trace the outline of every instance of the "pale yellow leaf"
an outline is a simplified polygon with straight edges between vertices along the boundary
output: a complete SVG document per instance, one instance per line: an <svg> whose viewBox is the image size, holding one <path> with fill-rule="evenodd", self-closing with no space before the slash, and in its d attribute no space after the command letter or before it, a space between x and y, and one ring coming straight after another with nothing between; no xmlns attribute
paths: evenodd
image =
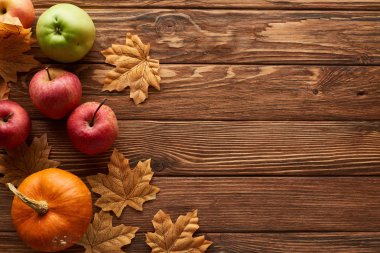
<svg viewBox="0 0 380 253"><path fill-rule="evenodd" d="M104 83L103 91L121 91L130 86L130 98L134 99L135 104L139 104L145 101L148 97L148 87L152 85L155 89L160 90L160 86L159 61L149 58L150 45L143 44L138 36L127 33L126 45L113 45L109 48L101 52L106 58L105 62L113 65L116 67L107 73Z"/></svg>
<svg viewBox="0 0 380 253"><path fill-rule="evenodd" d="M87 179L92 188L92 191L101 195L101 197L94 203L104 211L112 211L119 217L125 207L129 206L137 210L142 211L144 202L155 199L156 195L159 191L159 188L150 184L153 174L150 164L150 159L143 162L140 161L134 169L131 170L128 159L124 158L124 155L115 149L112 154L108 165L109 171L109 175L102 174L100 173L94 176L87 177Z"/></svg>
<svg viewBox="0 0 380 253"><path fill-rule="evenodd" d="M152 222L155 229L155 233L150 232L146 234L146 242L152 249L152 253L203 253L207 251L207 249L213 242L206 240L204 236L194 237L192 236L199 227L198 222L197 210L188 213L184 216L180 215L174 225L169 215L161 210L154 216L154 218Z"/></svg>

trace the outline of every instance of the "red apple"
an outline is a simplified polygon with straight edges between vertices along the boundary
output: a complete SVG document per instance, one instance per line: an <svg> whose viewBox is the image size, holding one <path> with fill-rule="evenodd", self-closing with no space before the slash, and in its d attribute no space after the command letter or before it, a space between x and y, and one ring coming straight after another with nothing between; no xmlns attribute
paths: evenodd
<svg viewBox="0 0 380 253"><path fill-rule="evenodd" d="M82 90L81 83L78 77L74 74L64 70L51 68L52 69L47 68L36 73L30 82L29 89L30 96L34 105L46 116L52 119L60 119L65 117L65 116L79 105L82 94Z"/></svg>
<svg viewBox="0 0 380 253"><path fill-rule="evenodd" d="M68 134L75 148L84 153L89 155L93 155L104 152L111 147L118 135L118 125L116 116L112 109L103 103L107 100L103 100L102 103L92 102L87 102L76 108L68 118L67 125Z"/></svg>
<svg viewBox="0 0 380 253"><path fill-rule="evenodd" d="M31 122L28 114L25 109L15 102L7 100L2 100L0 103L0 146L11 149L17 147L25 141L28 136L31 129Z"/></svg>
<svg viewBox="0 0 380 253"><path fill-rule="evenodd" d="M35 13L33 5L31 1L32 0L0 0L0 22L4 20L8 20L12 17L18 17L21 22L24 28L30 28L32 25L34 21L35 17Z"/></svg>

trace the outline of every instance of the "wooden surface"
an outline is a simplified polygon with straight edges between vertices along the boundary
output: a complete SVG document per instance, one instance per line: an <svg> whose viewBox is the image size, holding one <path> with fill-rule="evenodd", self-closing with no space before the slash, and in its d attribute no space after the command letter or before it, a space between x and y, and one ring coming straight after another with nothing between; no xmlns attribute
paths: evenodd
<svg viewBox="0 0 380 253"><path fill-rule="evenodd" d="M281 0L234 0L236 1L228 0L198 0L194 1L182 0L131 0L127 1L121 0L115 0L109 1L105 6L105 2L101 0L92 0L90 5L83 0L73 0L68 2L78 5L83 8L92 7L102 8L103 9L108 7L115 8L120 8L124 7L131 8L143 8L156 7L167 8L169 7L173 9L178 8L207 8L211 9L218 8L229 9L238 8L271 9L336 9L340 10L345 9L349 9L358 10L356 9L367 10L380 9L380 3L376 0L346 0L342 1L334 0L289 0L285 1ZM39 7L49 7L54 4L63 3L59 0L33 0L34 4Z"/></svg>
<svg viewBox="0 0 380 253"><path fill-rule="evenodd" d="M380 137L378 133L380 122L350 122L318 121L313 122L251 121L151 121L119 120L120 134L115 146L135 163L137 160L152 158L153 168L157 176L191 176L286 175L380 175ZM61 162L65 168L79 175L87 175L89 167L94 173L104 171L112 150L90 158L72 149L71 143L67 141L65 122L50 122L35 120L33 124L33 135L39 136L48 131L55 134L49 135L49 143L53 145L52 158Z"/></svg>
<svg viewBox="0 0 380 253"><path fill-rule="evenodd" d="M158 210L162 209L172 214L186 213L187 210L199 207L200 227L199 232L240 233L284 231L292 232L303 231L319 232L324 231L356 232L365 230L375 232L380 227L380 199L377 194L380 187L380 178L362 177L345 177L339 178L321 177L184 177L162 177L154 179L154 183L161 189L158 200L145 204L143 213L128 208L124 210L120 219L114 219L114 224L128 224L140 227L140 232L147 232L152 229L151 219ZM0 196L3 201L0 206L2 210L10 210L12 197L3 186L0 191ZM10 213L1 211L0 218L3 231L12 231Z"/></svg>
<svg viewBox="0 0 380 253"><path fill-rule="evenodd" d="M379 120L380 94L380 67L374 66L357 67L347 66L268 66L216 65L172 64L162 66L162 90L158 92L152 89L145 104L137 106L130 102L128 89L120 93L113 93L101 92L102 82L106 73L111 67L98 64L94 65L87 64L66 67L79 75L83 83L83 101L100 101L102 97L109 97L108 105L114 108L119 119L196 120L365 120ZM42 119L41 114L33 106L29 98L28 85L33 73L21 78L21 84L12 93L24 107L28 109L34 119Z"/></svg>
<svg viewBox="0 0 380 253"><path fill-rule="evenodd" d="M350 232L346 233L338 232L333 233L249 233L206 233L206 237L216 244L208 250L207 253L217 253L226 252L230 253L245 252L281 252L285 253L289 252L300 253L304 253L306 249L312 252L320 253L333 252L356 252L377 253L380 246L380 233L372 232L360 233ZM6 252L11 248L13 253L34 253L36 252L24 247L22 241L18 238L16 232L0 232L0 239L3 243L0 246L1 252ZM140 232L133 241L133 244L124 248L126 252L150 252L148 247L145 243L145 236ZM75 246L63 252L68 253L73 253L82 252L80 246Z"/></svg>
<svg viewBox="0 0 380 253"><path fill-rule="evenodd" d="M96 43L89 55L79 63L68 65L56 64L47 59L35 45L32 51L44 63L63 67L78 74L83 84L83 102L100 100L107 97L119 120L120 134L115 146L135 163L140 159L151 158L155 175L153 182L162 189L156 200L145 205L142 213L127 208L115 225L120 223L142 227L132 245L125 248L127 252L150 252L143 234L152 230L151 219L160 208L166 211L174 218L195 208L199 210L201 228L198 232L214 242L208 253L294 252L380 252L380 2L376 0L290 0L286 1L268 0L127 1L117 0L107 2L76 0L69 1L84 8L94 19L97 29ZM162 91L151 90L147 102L136 107L129 98L129 90L119 93L100 92L105 73L112 67L103 64L103 56L98 52L113 43L122 43L126 32L138 33L144 41L152 43L152 56L161 61ZM33 119L32 137L47 132L49 143L53 145L52 158L62 162L62 167L82 177L107 171L106 164L111 151L92 157L88 157L74 150L67 138L65 121L49 121L32 106L28 93L28 84L34 72L20 76L20 81L12 87L11 98L26 108ZM0 252L33 252L20 241L11 223L10 212L12 195L0 185ZM38 15L58 0L34 0ZM82 247L76 246L65 252L83 252Z"/></svg>
<svg viewBox="0 0 380 253"><path fill-rule="evenodd" d="M151 42L152 48L152 57L159 59L163 63L194 63L211 64L215 63L274 64L340 64L349 65L380 64L380 39L377 35L380 31L380 12L368 11L349 12L345 11L316 11L250 10L208 10L184 9L180 10L164 9L110 9L88 8L88 12L93 18L97 26L97 39L92 52L82 60L88 62L104 62L99 50L109 47L111 43L120 43L125 42L125 33L130 32L139 34L143 40ZM34 52L41 60L46 61L39 49L35 48ZM42 9L38 9L36 13L41 13Z"/></svg>

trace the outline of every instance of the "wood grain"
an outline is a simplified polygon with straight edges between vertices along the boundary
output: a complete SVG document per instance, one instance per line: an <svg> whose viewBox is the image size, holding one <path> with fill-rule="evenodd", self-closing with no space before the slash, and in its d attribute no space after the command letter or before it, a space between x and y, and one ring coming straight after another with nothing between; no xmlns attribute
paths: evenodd
<svg viewBox="0 0 380 253"><path fill-rule="evenodd" d="M213 241L213 244L206 253L233 253L274 252L286 252L303 253L307 251L318 253L332 252L351 253L367 252L368 253L377 253L380 246L380 233L376 232L346 233L339 233L207 233L206 238ZM7 252L18 253L36 253L24 244L15 232L0 232L0 252L7 253ZM148 247L145 243L145 235L142 233L138 233L135 239L132 240L132 244L123 248L127 253L133 253L150 252ZM68 253L75 253L83 252L83 248L79 246L75 246L63 252Z"/></svg>
<svg viewBox="0 0 380 253"><path fill-rule="evenodd" d="M380 120L380 67L372 66L368 67L308 66L248 66L240 65L236 66L224 65L163 65L161 70L162 82L160 92L150 89L148 101L136 107L129 97L129 88L120 93L101 92L102 82L111 67L101 64L58 65L76 73L82 81L83 87L83 101L100 101L104 96L109 98L108 105L114 109L119 119L219 120ZM39 119L44 118L31 103L27 86L34 72L27 75L21 76L19 84L12 86L11 98L27 108L33 119Z"/></svg>
<svg viewBox="0 0 380 253"><path fill-rule="evenodd" d="M339 233L333 232L335 233L259 233L241 234L237 233L231 234L207 234L208 238L215 242L214 247L209 252L228 253L247 253L262 252L303 253L307 252L320 253L332 252L339 253L369 252L378 253L380 246L379 233Z"/></svg>
<svg viewBox="0 0 380 253"><path fill-rule="evenodd" d="M196 177L186 178L178 177L164 178L153 178L153 184L157 185L161 190L155 201L146 202L142 213L129 208L124 210L120 220L114 220L114 224L127 224L141 227L140 232L146 232L152 230L151 219L160 208L176 217L195 208L199 209L200 225L199 233L218 232L271 232L292 231L325 232L329 231L342 232L356 232L360 231L375 232L380 230L380 178L375 177L344 177L338 178L330 177L326 178L320 177L243 177L227 178L223 177L209 178L200 178ZM2 231L14 231L11 221L10 212L12 195L1 185L0 190L0 217ZM90 168L87 175L94 173Z"/></svg>
<svg viewBox="0 0 380 253"><path fill-rule="evenodd" d="M219 0L199 0L195 1L177 0L131 0L127 1L123 0L114 0L110 1L105 4L104 1L98 0L87 1L83 0L73 0L69 2L75 4L81 7L118 8L126 7L129 8L147 8L151 7L158 8L162 7L167 8L241 8L248 9L246 8L265 9L336 9L371 10L380 9L380 3L376 0L347 0L343 1L333 0L289 0L285 1L281 0ZM33 0L35 7L49 7L54 4L61 3L61 0Z"/></svg>
<svg viewBox="0 0 380 253"><path fill-rule="evenodd" d="M152 159L153 168L157 176L177 176L264 175L305 175L309 176L322 175L380 175L380 122L214 122L197 122L119 121L120 133L114 147L125 154L134 164L139 160ZM33 127L32 136L38 136L48 132L48 141L53 147L51 155L53 159L61 162L62 167L80 175L85 175L90 171L96 172L105 171L112 149L105 153L96 156L88 157L74 150L66 134L65 122L59 121L33 121Z"/></svg>
<svg viewBox="0 0 380 253"><path fill-rule="evenodd" d="M347 65L358 64L363 65L380 63L380 13L371 11L365 12L311 11L259 11L209 10L123 9L86 9L92 17L97 27L97 37L93 50L83 61L88 62L103 62L103 56L98 52L108 47L113 43L125 43L126 32L132 32L141 36L142 40L146 43L150 42L152 46L152 57L158 59L163 63L227 63L294 64L343 64ZM41 60L46 62L39 49L35 48L33 52ZM38 9L38 14L43 10Z"/></svg>
<svg viewBox="0 0 380 253"><path fill-rule="evenodd" d="M151 219L159 209L166 210L174 218L195 208L199 210L201 228L198 234L204 234L214 242L208 253L294 252L379 252L380 238L380 69L380 43L380 2L376 0L194 0L123 0L99 1L73 0L69 2L84 8L94 19L97 29L97 38L93 49L81 63L64 67L78 74L83 84L83 102L100 100L105 96L120 120L120 135L115 146L135 163L141 159L152 158L155 175L152 183L162 188L156 200L146 203L143 212L125 209L120 220L116 219L113 225L124 224L142 227L132 245L124 248L128 252L150 252L143 234L152 230ZM162 92L152 91L146 103L136 107L129 98L129 90L119 93L101 93L100 89L105 73L112 67L101 64L105 61L99 51L108 47L113 43L124 43L127 31L140 35L144 42L152 44L152 57L161 60ZM33 120L33 137L48 132L49 143L53 145L52 158L62 162L62 167L84 178L99 172L105 173L111 150L98 156L87 157L74 150L67 137L65 121L48 121L32 106L28 93L28 84L33 72L20 77L20 83L13 85L11 97L27 109ZM0 253L33 253L18 237L11 223L10 213L12 196L4 186L0 184ZM39 17L44 9L62 0L33 0ZM45 64L53 64L34 44L32 53ZM64 252L83 252L82 247L76 246Z"/></svg>

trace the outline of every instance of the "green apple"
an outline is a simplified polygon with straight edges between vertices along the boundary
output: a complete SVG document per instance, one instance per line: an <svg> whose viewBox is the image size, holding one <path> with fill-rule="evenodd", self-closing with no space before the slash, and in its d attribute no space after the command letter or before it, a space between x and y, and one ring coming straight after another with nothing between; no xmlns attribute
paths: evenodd
<svg viewBox="0 0 380 253"><path fill-rule="evenodd" d="M83 9L71 4L57 4L48 9L39 17L36 28L37 40L42 51L50 58L59 62L67 63L77 61L84 57L89 52L93 45L95 38L95 26L89 15Z"/></svg>

